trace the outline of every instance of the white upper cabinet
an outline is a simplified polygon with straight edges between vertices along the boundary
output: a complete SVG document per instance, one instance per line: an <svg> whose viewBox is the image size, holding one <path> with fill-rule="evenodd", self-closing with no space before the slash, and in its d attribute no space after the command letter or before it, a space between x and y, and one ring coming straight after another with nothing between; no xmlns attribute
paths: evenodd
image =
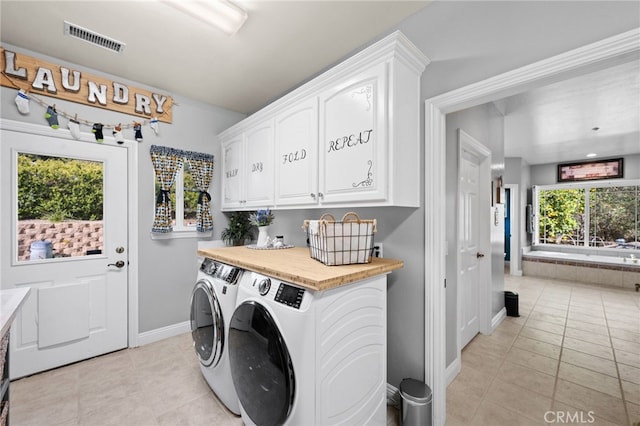
<svg viewBox="0 0 640 426"><path fill-rule="evenodd" d="M324 204L335 203L345 204L362 201L371 202L383 202L387 199L386 152L387 145L386 128L386 110L387 64L383 63L372 67L366 71L332 87L320 95L320 178L319 201Z"/></svg>
<svg viewBox="0 0 640 426"><path fill-rule="evenodd" d="M223 209L242 209L268 207L274 204L274 157L273 120L267 120L222 143L223 161L222 184L223 192L222 203Z"/></svg>
<svg viewBox="0 0 640 426"><path fill-rule="evenodd" d="M312 97L276 116L275 122L276 158L276 206L302 206L316 203L318 194L318 102L316 97Z"/></svg>
<svg viewBox="0 0 640 426"><path fill-rule="evenodd" d="M262 207L281 208L393 206L419 207L422 192L420 174L420 77L429 61L403 34L397 31L319 76L220 134L223 151L222 210L250 209Z"/></svg>

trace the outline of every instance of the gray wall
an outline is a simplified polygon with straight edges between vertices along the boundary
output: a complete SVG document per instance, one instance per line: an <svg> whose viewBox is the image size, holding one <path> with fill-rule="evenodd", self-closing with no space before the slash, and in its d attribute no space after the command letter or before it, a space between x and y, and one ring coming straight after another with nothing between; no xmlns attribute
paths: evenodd
<svg viewBox="0 0 640 426"><path fill-rule="evenodd" d="M142 128L144 140L139 146L139 156L136 171L139 183L139 208L138 212L139 234L130 236L139 240L139 333L188 321L190 296L197 272L195 259L197 239L151 240L150 233L155 208L154 174L149 154L149 146L155 144L214 154L217 161L220 157L220 149L215 135L242 119L244 115L182 97L173 94L175 105L173 109L173 124L160 123L160 131L157 137L147 125ZM39 96L43 100L56 104L57 111L76 114L82 119L111 124L132 122L134 118L128 115L61 100ZM17 91L3 86L0 90L1 118L46 125L45 109L34 101L30 100L30 113L24 116L19 113L14 102ZM165 93L162 89L149 87L140 82L131 82L89 69L5 44L5 48L89 73L114 79L124 84ZM226 219L214 205L213 214L215 231L217 235L226 224ZM217 167L214 179L214 191L219 191L215 183L221 181ZM133 139L133 131L124 129L124 138ZM59 119L61 128L66 128L67 120L60 115ZM81 126L81 132L91 132L89 127ZM112 136L105 131L105 137Z"/></svg>
<svg viewBox="0 0 640 426"><path fill-rule="evenodd" d="M531 185L546 185L557 184L557 163L550 164L534 165L530 166L531 172ZM640 154L634 155L620 155L623 159L623 171L624 179L636 179L640 178ZM573 161L583 161L586 159L576 159Z"/></svg>

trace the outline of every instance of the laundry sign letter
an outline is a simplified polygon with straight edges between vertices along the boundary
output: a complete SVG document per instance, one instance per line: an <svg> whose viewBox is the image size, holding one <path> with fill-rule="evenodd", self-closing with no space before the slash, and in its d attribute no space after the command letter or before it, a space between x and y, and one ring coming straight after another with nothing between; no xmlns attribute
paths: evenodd
<svg viewBox="0 0 640 426"><path fill-rule="evenodd" d="M45 90L44 86L47 86L47 91L51 93L56 93L57 91L54 80L52 71L50 69L39 67L35 78L32 84L33 88L41 90Z"/></svg>
<svg viewBox="0 0 640 426"><path fill-rule="evenodd" d="M107 105L107 85L101 85L99 86L95 83L89 80L88 85L89 92L88 99L89 102L94 103L97 101L102 105Z"/></svg>
<svg viewBox="0 0 640 426"><path fill-rule="evenodd" d="M129 96L129 90L127 86L114 82L113 85L114 91L113 102L120 104L127 104Z"/></svg>
<svg viewBox="0 0 640 426"><path fill-rule="evenodd" d="M26 68L16 68L15 60L16 54L12 52L6 50L4 51L5 61L5 67L4 72L14 77L22 79L27 79L27 72Z"/></svg>

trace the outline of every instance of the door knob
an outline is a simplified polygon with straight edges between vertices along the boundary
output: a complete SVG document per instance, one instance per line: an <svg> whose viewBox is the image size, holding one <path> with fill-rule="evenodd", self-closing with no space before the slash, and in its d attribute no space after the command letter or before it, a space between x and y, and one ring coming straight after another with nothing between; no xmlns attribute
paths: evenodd
<svg viewBox="0 0 640 426"><path fill-rule="evenodd" d="M479 252L477 252L476 257L479 258L483 258L485 255L483 253Z"/></svg>
<svg viewBox="0 0 640 426"><path fill-rule="evenodd" d="M111 263L106 266L114 266L118 268L123 268L125 266L125 262L121 260Z"/></svg>

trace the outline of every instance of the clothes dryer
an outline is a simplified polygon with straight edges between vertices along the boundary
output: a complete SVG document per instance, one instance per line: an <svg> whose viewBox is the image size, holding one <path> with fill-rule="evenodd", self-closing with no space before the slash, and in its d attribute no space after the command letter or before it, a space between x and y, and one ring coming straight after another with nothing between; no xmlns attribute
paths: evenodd
<svg viewBox="0 0 640 426"><path fill-rule="evenodd" d="M272 426L277 425L353 424L386 425L386 278L381 277L325 291L315 291L252 272L246 271L238 289L236 308L229 329L229 353L232 378L239 399L242 419L246 425Z"/></svg>
<svg viewBox="0 0 640 426"><path fill-rule="evenodd" d="M229 322L234 311L239 281L244 273L242 269L204 258L200 266L196 283L192 292L190 321L192 337L202 373L207 382L213 391L229 410L236 414L240 414L238 399L232 381L229 364L228 347L228 338Z"/></svg>

